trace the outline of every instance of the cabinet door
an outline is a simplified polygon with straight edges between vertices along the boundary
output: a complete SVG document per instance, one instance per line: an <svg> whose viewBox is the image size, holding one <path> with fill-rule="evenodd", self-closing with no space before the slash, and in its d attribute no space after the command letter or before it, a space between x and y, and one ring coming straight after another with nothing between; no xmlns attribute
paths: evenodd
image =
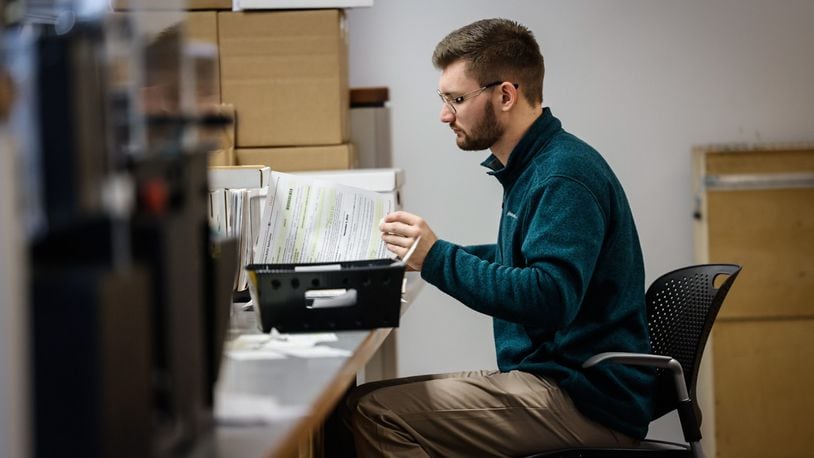
<svg viewBox="0 0 814 458"><path fill-rule="evenodd" d="M810 385L814 377L814 346L811 341L814 334L814 319L770 319L766 320L726 320L716 323L713 331L714 347L715 412L717 457L801 457L812 456L811 445L812 422L810 417L814 409L814 394Z"/></svg>
<svg viewBox="0 0 814 458"><path fill-rule="evenodd" d="M707 190L707 223L709 238L709 259L713 262L734 262L743 266L743 270L720 312L718 320L736 319L814 318L814 302L812 298L814 282L814 187L791 189L758 189L723 191Z"/></svg>
<svg viewBox="0 0 814 458"><path fill-rule="evenodd" d="M744 267L721 310L712 335L712 376L714 387L715 450L718 457L810 456L810 415L814 408L814 396L808 387L814 375L814 150L696 151L696 175L701 197L700 220L696 235L699 261L737 263Z"/></svg>

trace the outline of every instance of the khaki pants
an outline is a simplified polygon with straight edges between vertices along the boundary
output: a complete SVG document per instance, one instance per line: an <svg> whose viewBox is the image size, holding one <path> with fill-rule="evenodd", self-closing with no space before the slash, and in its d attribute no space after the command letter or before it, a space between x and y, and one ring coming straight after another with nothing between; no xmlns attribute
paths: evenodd
<svg viewBox="0 0 814 458"><path fill-rule="evenodd" d="M480 371L420 376L369 383L354 389L346 399L345 421L351 426L358 457L457 457L518 456L572 446L609 446L620 447L636 445L637 441L590 420L578 412L570 399L557 385L545 378L518 371L503 373L495 371Z"/></svg>

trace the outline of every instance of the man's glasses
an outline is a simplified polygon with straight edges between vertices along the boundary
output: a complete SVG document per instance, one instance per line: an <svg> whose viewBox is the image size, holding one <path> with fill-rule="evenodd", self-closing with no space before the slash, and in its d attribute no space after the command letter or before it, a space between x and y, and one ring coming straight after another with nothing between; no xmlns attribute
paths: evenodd
<svg viewBox="0 0 814 458"><path fill-rule="evenodd" d="M460 105L467 100L474 98L488 89L494 87L503 83L503 81L496 81L482 86L478 89L462 95L454 97L451 97L443 93L439 89L437 92L442 101L449 109L453 114L457 114L456 106ZM516 89L520 87L518 83L511 83Z"/></svg>

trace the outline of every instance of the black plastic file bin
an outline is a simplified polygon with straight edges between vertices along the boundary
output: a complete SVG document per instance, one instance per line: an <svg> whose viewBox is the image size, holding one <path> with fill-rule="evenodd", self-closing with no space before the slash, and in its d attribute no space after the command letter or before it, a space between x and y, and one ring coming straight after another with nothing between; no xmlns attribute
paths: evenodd
<svg viewBox="0 0 814 458"><path fill-rule="evenodd" d="M398 327L401 307L401 291L406 265L389 259L372 260L331 263L299 264L253 264L246 267L249 274L251 293L258 319L264 332L270 331L272 327L283 333L312 332L346 330L360 330L387 327ZM306 298L306 291L328 289L355 290L355 298L351 305L324 307L314 307L314 300Z"/></svg>

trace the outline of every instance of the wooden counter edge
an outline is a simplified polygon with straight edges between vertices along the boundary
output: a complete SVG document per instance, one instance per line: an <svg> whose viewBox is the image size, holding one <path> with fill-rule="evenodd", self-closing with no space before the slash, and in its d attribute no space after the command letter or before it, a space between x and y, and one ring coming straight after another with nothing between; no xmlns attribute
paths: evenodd
<svg viewBox="0 0 814 458"><path fill-rule="evenodd" d="M290 431L283 436L283 440L269 452L268 457L286 457L297 456L298 447L308 437L308 433L320 427L323 421L345 393L350 383L356 376L357 371L363 368L394 328L378 328L371 331L360 344L350 357L345 362L331 381L328 388L317 398L307 415L300 419Z"/></svg>

